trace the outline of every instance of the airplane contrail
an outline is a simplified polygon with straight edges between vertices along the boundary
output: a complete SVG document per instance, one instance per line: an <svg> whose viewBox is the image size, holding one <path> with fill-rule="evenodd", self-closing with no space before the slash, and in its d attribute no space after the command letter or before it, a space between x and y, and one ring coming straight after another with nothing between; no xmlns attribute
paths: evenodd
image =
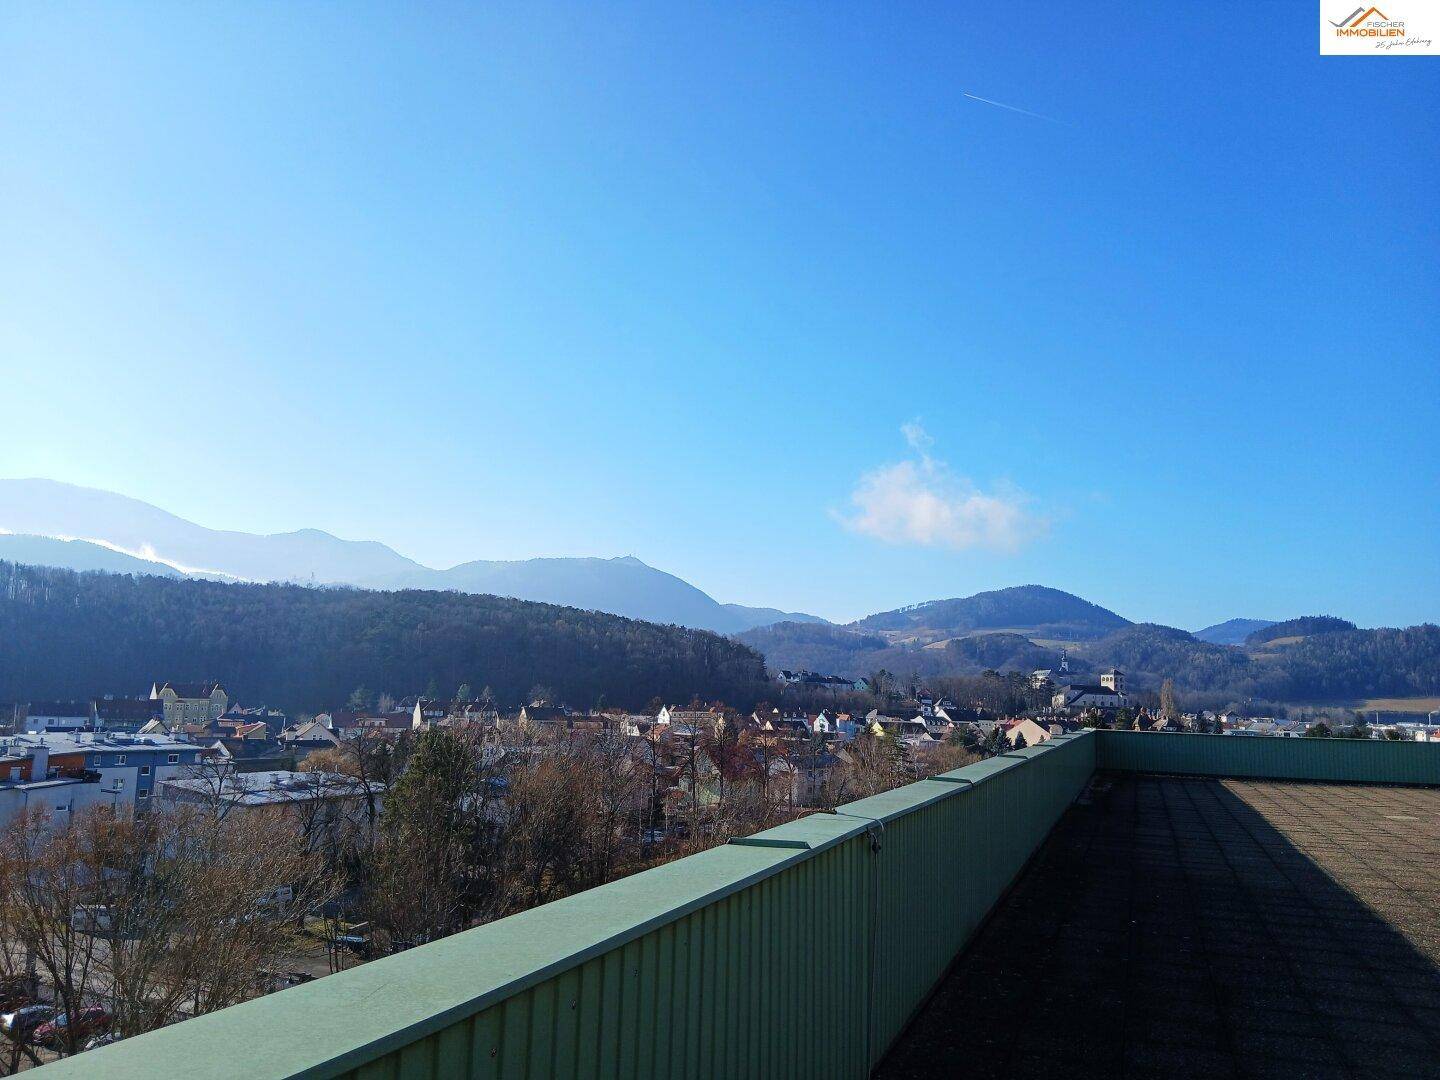
<svg viewBox="0 0 1440 1080"><path fill-rule="evenodd" d="M963 96L972 100L1022 114L1034 118L1053 123L1062 124L1067 123L1059 119L995 101L968 92L962 91Z"/></svg>

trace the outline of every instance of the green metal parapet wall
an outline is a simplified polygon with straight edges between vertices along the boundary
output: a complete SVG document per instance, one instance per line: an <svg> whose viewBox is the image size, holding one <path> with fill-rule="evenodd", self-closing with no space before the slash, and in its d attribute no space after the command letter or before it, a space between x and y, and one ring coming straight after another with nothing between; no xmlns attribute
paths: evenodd
<svg viewBox="0 0 1440 1080"><path fill-rule="evenodd" d="M1089 733L1061 738L790 823L415 949L45 1066L47 1080L84 1076L121 1080L311 1077L399 1078L684 1077L865 1077L1093 773L1096 741Z"/></svg>
<svg viewBox="0 0 1440 1080"><path fill-rule="evenodd" d="M1218 777L1324 782L1440 785L1440 744L1330 738L1288 738L1269 736L1231 736L1157 732L1097 731L1096 767L1108 770Z"/></svg>
<svg viewBox="0 0 1440 1080"><path fill-rule="evenodd" d="M865 1078L1097 768L1154 772L1298 779L1440 784L1440 746L1090 731L1061 737L803 819L412 950L46 1066L45 1080L98 1076L113 1080L315 1077L397 1080L416 1078L788 1077Z"/></svg>

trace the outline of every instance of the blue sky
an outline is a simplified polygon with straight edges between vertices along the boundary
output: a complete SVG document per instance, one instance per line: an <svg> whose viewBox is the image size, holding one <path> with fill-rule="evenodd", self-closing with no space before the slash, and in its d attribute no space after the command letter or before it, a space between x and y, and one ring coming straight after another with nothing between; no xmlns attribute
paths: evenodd
<svg viewBox="0 0 1440 1080"><path fill-rule="evenodd" d="M430 564L548 554L638 555L720 598L842 617L1027 581L1057 585L1137 618L1193 628L1229 617L1333 612L1372 626L1440 619L1440 376L1438 372L1440 64L1424 58L1319 58L1313 3L1264 4L1239 21L1214 5L1177 5L1139 19L1130 3L976 10L956 5L10 5L0 32L3 257L0 261L0 476L43 476L129 493L207 525L267 532L307 526L385 542ZM1039 119L965 98L965 91L1053 118Z"/></svg>

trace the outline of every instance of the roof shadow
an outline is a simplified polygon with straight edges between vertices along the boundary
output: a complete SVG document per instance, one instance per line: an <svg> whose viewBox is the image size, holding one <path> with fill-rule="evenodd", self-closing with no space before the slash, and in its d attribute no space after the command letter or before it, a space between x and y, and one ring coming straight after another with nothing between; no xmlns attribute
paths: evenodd
<svg viewBox="0 0 1440 1080"><path fill-rule="evenodd" d="M1067 813L1022 878L876 1072L885 1079L932 1077L1440 1077L1440 790L1101 774Z"/></svg>

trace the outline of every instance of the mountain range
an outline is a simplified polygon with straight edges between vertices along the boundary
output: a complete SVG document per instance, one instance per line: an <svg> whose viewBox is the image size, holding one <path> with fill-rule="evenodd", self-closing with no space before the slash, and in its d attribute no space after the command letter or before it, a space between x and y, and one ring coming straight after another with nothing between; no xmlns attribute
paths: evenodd
<svg viewBox="0 0 1440 1080"><path fill-rule="evenodd" d="M1332 617L1305 617L1278 626L1296 631L1270 638L1262 628L1241 645L1215 644L1173 627L1126 622L1100 635L1073 634L1070 641L1049 640L1013 623L1008 629L943 632L875 631L852 625L778 623L740 633L737 640L758 650L774 668L807 669L859 679L883 668L907 681L977 676L987 671L1028 673L1038 669L1058 670L1063 656L1073 682L1094 682L1099 672L1115 665L1125 672L1130 689L1154 693L1167 677L1190 701L1210 707L1262 702L1335 704L1377 698L1425 698L1440 693L1440 627L1428 624L1403 628L1362 629ZM972 598L1003 609L1009 589ZM1039 587L1022 587L1022 605L1033 603ZM1070 609L1074 597L1061 593L1058 610ZM1049 613L1040 609L1041 626L1052 625Z"/></svg>
<svg viewBox="0 0 1440 1080"><path fill-rule="evenodd" d="M345 540L314 528L269 535L206 528L142 501L117 494L43 479L0 480L0 534L0 559L73 569L246 581L352 585L375 589L430 589L505 596L732 634L778 621L821 622L815 615L721 603L693 585L630 556L615 558L542 558L513 561L470 561L443 570L427 567L380 542Z"/></svg>
<svg viewBox="0 0 1440 1080"><path fill-rule="evenodd" d="M565 607L731 635L763 656L767 665L859 677L883 667L901 676L931 677L1056 667L1063 654L1077 680L1111 664L1127 670L1135 687L1154 687L1169 676L1182 691L1228 701L1263 698L1298 701L1440 693L1440 627L1364 630L1333 616L1307 616L1282 622L1236 618L1195 632L1138 622L1068 592L1034 584L927 602L874 614L842 627L810 615L720 603L696 586L632 557L469 561L446 569L429 568L376 541L350 541L313 529L269 535L209 529L126 496L44 480L0 480L0 561L162 579L208 578L220 582L263 582L358 587L383 605L385 593L396 593L394 611L411 611L416 597L479 594L559 606L524 614L525 626L565 622ZM509 609L467 608L457 622ZM370 609L354 596L340 604L349 613ZM686 651L667 638L663 649Z"/></svg>

